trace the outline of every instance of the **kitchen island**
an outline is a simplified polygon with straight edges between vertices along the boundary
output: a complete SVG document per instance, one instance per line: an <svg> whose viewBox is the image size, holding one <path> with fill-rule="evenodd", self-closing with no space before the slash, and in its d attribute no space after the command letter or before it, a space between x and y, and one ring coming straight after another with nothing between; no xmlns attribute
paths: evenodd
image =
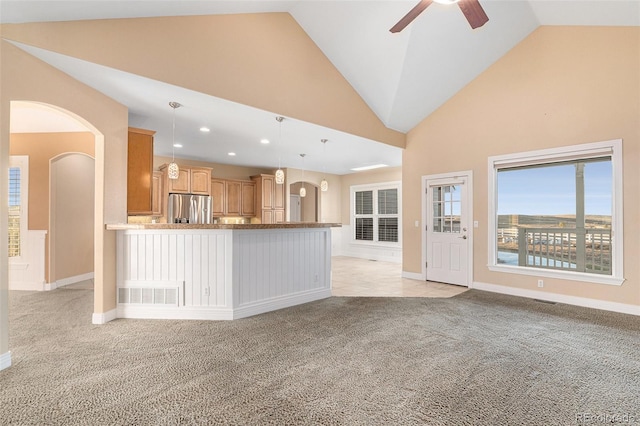
<svg viewBox="0 0 640 426"><path fill-rule="evenodd" d="M331 297L331 227L342 226L335 223L283 223L275 224L123 224L106 225L106 229L117 232L117 318L228 320L246 317L325 298Z"/></svg>

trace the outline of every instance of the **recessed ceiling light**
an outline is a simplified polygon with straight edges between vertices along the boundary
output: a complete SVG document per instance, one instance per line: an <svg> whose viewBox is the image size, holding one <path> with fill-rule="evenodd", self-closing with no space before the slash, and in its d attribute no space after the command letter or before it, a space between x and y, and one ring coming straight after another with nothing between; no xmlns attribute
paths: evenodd
<svg viewBox="0 0 640 426"><path fill-rule="evenodd" d="M364 166L350 169L353 171L361 171L374 169L378 168L389 167L385 164L374 164L376 165Z"/></svg>
<svg viewBox="0 0 640 426"><path fill-rule="evenodd" d="M174 146L172 147L178 148L182 148L183 146L182 144L176 143L172 145Z"/></svg>
<svg viewBox="0 0 640 426"><path fill-rule="evenodd" d="M200 130L202 132L210 132L210 129L207 127L201 127Z"/></svg>
<svg viewBox="0 0 640 426"><path fill-rule="evenodd" d="M260 140L261 144L268 144L271 142L267 139L262 139Z"/></svg>
<svg viewBox="0 0 640 426"><path fill-rule="evenodd" d="M236 153L234 152L229 152L228 155L231 156L236 156Z"/></svg>

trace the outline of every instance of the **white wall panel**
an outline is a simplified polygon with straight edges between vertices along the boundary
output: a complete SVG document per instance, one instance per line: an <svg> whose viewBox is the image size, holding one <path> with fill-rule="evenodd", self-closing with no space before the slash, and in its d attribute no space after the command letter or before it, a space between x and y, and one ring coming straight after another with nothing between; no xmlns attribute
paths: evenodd
<svg viewBox="0 0 640 426"><path fill-rule="evenodd" d="M118 231L117 242L118 261L117 282L122 295L118 308L118 316L132 318L233 319L257 314L319 299L330 296L331 232L329 228L305 228L301 229L247 230L134 230ZM155 301L140 301L136 294L152 294L153 289L173 296L178 288L179 299L175 306Z"/></svg>
<svg viewBox="0 0 640 426"><path fill-rule="evenodd" d="M45 289L45 238L47 231L43 230L28 230L24 239L24 244L22 248L22 255L20 259L9 258L9 290L34 290L41 291Z"/></svg>
<svg viewBox="0 0 640 426"><path fill-rule="evenodd" d="M319 290L330 290L330 260L331 234L328 228L307 228L303 229L287 229L252 231L234 231L234 257L233 284L236 297L234 308L281 297Z"/></svg>
<svg viewBox="0 0 640 426"><path fill-rule="evenodd" d="M183 306L227 306L226 294L229 278L225 265L230 252L231 231L203 231L197 230L176 232L170 231L158 232L142 230L140 231L118 232L118 286L134 286L137 281L142 286L148 286L152 283L184 283Z"/></svg>

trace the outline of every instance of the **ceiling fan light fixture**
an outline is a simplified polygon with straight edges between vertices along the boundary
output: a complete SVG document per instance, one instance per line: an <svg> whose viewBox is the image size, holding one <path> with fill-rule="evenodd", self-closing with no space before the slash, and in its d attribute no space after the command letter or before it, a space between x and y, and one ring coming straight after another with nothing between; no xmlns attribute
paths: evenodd
<svg viewBox="0 0 640 426"><path fill-rule="evenodd" d="M441 4L449 5L450 4L458 3L461 0L432 0L435 2Z"/></svg>

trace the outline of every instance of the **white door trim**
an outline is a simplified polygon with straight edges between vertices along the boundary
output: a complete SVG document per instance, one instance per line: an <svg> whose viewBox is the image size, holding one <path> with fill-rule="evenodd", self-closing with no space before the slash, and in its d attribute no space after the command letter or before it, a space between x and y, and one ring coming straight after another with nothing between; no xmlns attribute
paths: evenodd
<svg viewBox="0 0 640 426"><path fill-rule="evenodd" d="M428 215L427 208L427 194L430 181L434 180L466 178L467 191L465 200L468 211L469 224L468 239L468 244L467 271L468 275L467 279L468 287L471 287L473 282L474 235L475 227L474 229L473 202L473 170L465 170L456 172L428 175L422 176L422 195L421 199L422 219L422 237L421 241L422 261L421 269L422 273L422 280L427 280L427 270L426 266L427 258L427 219Z"/></svg>

